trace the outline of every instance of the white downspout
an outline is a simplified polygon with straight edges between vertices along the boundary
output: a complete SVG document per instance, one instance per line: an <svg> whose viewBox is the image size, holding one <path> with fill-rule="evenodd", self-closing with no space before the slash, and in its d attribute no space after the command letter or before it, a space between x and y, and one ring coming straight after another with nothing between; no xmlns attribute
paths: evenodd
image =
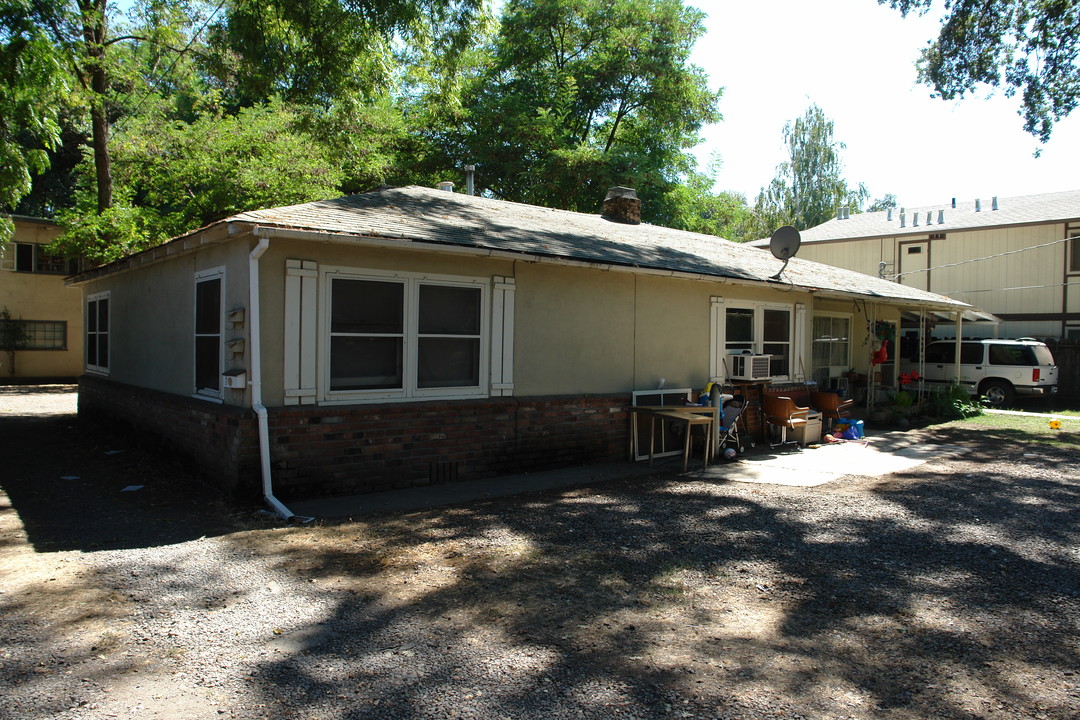
<svg viewBox="0 0 1080 720"><path fill-rule="evenodd" d="M257 416L263 495L264 499L281 518L287 521L310 522L314 518L296 515L273 495L270 456L270 449L267 408L262 404L261 385L261 350L259 260L269 247L269 237L260 237L257 245L249 255L249 294L251 351L250 355L251 363L251 406Z"/></svg>

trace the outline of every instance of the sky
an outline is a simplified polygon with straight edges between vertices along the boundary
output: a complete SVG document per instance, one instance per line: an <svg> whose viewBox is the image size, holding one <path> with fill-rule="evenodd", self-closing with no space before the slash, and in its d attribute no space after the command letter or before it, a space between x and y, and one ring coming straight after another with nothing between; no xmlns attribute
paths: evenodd
<svg viewBox="0 0 1080 720"><path fill-rule="evenodd" d="M914 64L926 42L937 35L937 18L901 17L898 12L871 0L686 0L708 14L705 37L698 42L691 61L706 71L712 88L725 88L719 106L724 121L703 129L704 141L695 151L703 168L714 151L722 158L715 189L742 192L752 204L759 190L773 179L777 165L787 159L782 129L816 103L834 124L834 139L847 145L841 156L848 185L865 182L873 200L894 193L900 206L913 207L964 201L1080 189L1080 110L1056 125L1052 140L1045 145L1023 130L1017 99L1006 98L1001 91L988 100L984 91L955 102L930 98L930 88L916 83ZM1032 156L1041 147L1041 158Z"/></svg>

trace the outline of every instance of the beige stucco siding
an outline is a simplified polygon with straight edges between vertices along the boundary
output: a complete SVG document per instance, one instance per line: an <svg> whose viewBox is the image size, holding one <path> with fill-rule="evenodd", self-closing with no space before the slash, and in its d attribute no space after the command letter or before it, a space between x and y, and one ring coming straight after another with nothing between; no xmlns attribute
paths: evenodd
<svg viewBox="0 0 1080 720"><path fill-rule="evenodd" d="M812 294L788 289L644 274L554 263L484 257L417 247L403 250L346 242L327 243L274 237L259 262L262 354L262 398L268 407L285 404L285 357L296 337L286 333L288 261L306 261L317 286L315 310L308 310L316 328L314 345L306 350L317 367L317 400L325 403L329 338L327 311L329 280L336 273L363 275L366 271L424 278L464 279L481 282L488 293L488 320L494 325L496 280L513 289L513 394L519 397L616 393L655 387L662 377L667 387L701 388L709 381L712 354L724 347L712 329L718 308L748 303L806 308L802 367L791 367L796 377L808 373L814 309L852 314L852 366L866 367L864 302L814 301ZM85 283L86 296L109 291L112 317L110 377L116 381L182 395L193 394L193 308L195 273L224 267L225 311L245 308L245 322L234 327L224 324L223 340L247 339L244 354L224 357L223 368L251 371L250 325L253 319L247 288L249 255L258 241L249 234L202 246ZM227 404L248 405L251 390L223 390L222 399ZM878 305L877 319L897 319L897 310ZM497 342L489 324L486 337L491 348Z"/></svg>
<svg viewBox="0 0 1080 720"><path fill-rule="evenodd" d="M247 307L246 283L247 274L246 255L239 244L208 245L196 252L148 265L137 272L117 273L89 283L83 288L87 297L108 291L110 307L110 358L109 377L119 382L187 396L194 392L194 323L193 318L195 275L200 271L225 268L223 310ZM243 328L231 329L226 322L223 328L223 341L243 336ZM224 368L238 365L239 359L224 361ZM235 402L242 403L242 398L234 398Z"/></svg>
<svg viewBox="0 0 1080 720"><path fill-rule="evenodd" d="M15 271L15 243L30 243L43 246L55 239L61 230L51 223L27 221L14 218L15 231L11 240L0 247L0 309L6 308L12 318L33 321L61 321L66 323L66 350L31 351L17 351L15 358L15 377L58 377L73 378L81 374L83 368L82 345L83 332L80 290L64 286L64 276ZM0 380L11 377L7 353L0 353Z"/></svg>

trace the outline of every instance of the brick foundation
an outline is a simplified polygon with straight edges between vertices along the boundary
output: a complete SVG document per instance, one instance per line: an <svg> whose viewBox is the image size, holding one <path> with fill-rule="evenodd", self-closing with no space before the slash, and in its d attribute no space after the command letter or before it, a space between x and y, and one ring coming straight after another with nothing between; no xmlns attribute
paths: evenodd
<svg viewBox="0 0 1080 720"><path fill-rule="evenodd" d="M290 407L269 409L270 450L275 494L284 500L313 496L368 492L533 471L626 458L628 443L628 394L584 397L494 398L478 400L323 407ZM162 438L170 446L191 459L228 492L257 496L259 485L259 454L256 417L250 409L216 405L87 376L80 380L80 416L102 415L119 419Z"/></svg>
<svg viewBox="0 0 1080 720"><path fill-rule="evenodd" d="M78 413L81 421L107 420L121 423L137 434L161 443L164 447L181 455L215 481L225 494L250 498L259 496L259 463L257 429L254 413L249 409L221 405L118 383L94 376L84 376L79 379Z"/></svg>

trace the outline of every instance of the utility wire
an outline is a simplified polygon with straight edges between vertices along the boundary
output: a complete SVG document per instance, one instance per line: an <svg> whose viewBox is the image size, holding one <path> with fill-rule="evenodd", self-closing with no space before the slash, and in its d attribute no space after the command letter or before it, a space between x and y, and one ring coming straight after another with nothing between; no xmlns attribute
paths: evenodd
<svg viewBox="0 0 1080 720"><path fill-rule="evenodd" d="M962 294L990 292L994 292L1048 288L1074 286L1080 286L1080 282L1064 282L1042 285L1021 286L1006 288L976 289L968 290L956 290L939 293L943 295L950 296Z"/></svg>
<svg viewBox="0 0 1080 720"><path fill-rule="evenodd" d="M952 263L894 274L890 278L894 280L900 277L917 274L939 269L958 266L962 265L1016 254L1031 250L1047 247L1078 239L1079 235L1069 238L1065 238L1038 245L1003 252L988 256L977 258L973 258Z"/></svg>
<svg viewBox="0 0 1080 720"><path fill-rule="evenodd" d="M132 111L117 123L118 125L122 124L124 119L135 116L142 105L153 92L153 83L168 76L179 61L187 52L225 4L226 0L220 0L213 12L209 15L197 31L193 34L184 48L177 53L168 68L155 79L147 81L148 89L138 101ZM110 127L110 132L116 131L116 125Z"/></svg>

